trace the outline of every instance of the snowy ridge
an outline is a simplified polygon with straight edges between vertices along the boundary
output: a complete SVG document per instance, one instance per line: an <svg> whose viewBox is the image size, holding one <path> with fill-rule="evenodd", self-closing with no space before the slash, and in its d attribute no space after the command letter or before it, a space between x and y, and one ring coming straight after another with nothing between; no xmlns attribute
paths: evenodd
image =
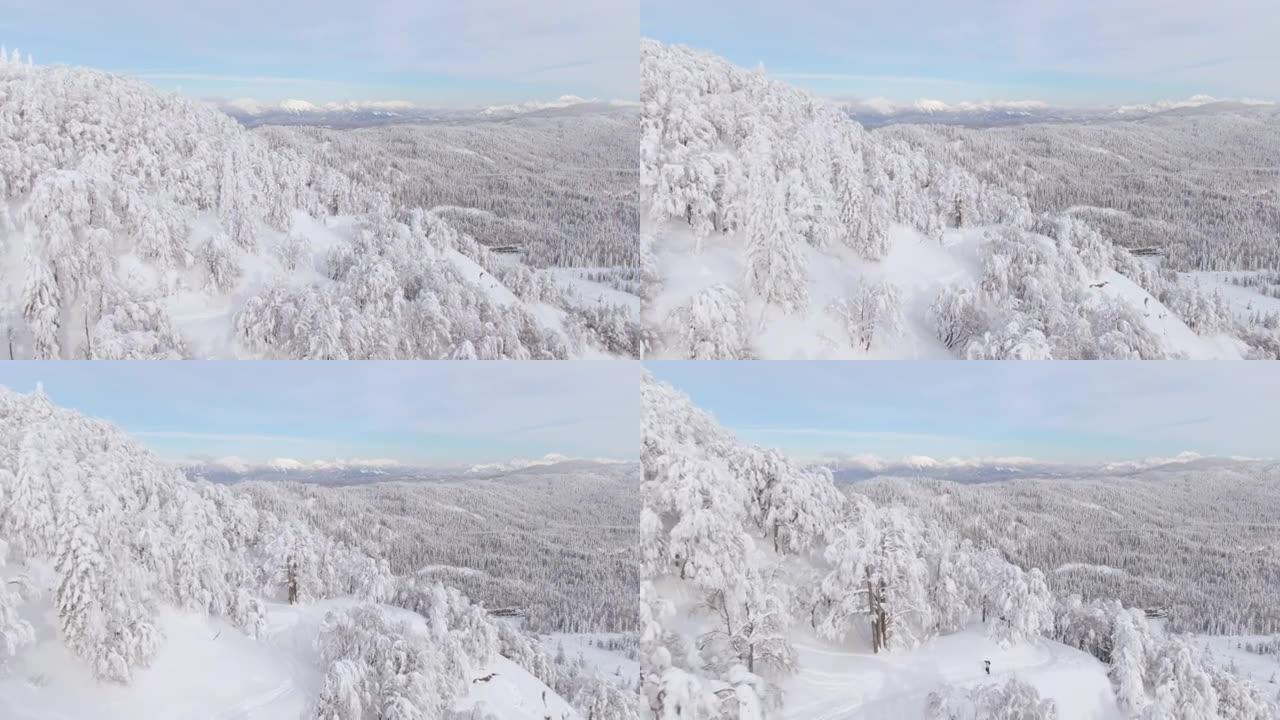
<svg viewBox="0 0 1280 720"><path fill-rule="evenodd" d="M800 466L774 451L742 444L684 396L646 375L642 382L642 459L644 466L642 531L642 700L656 717L667 713L748 718L883 718L912 716L910 706L930 719L981 717L1064 718L1174 717L1275 719L1280 708L1267 692L1223 670L1183 636L1167 633L1137 610L1111 601L1052 596L1041 570L1022 570L993 548L981 548L900 505L877 505L865 497L842 497L825 469ZM983 672L982 657L993 661L990 673Z"/></svg>
<svg viewBox="0 0 1280 720"><path fill-rule="evenodd" d="M705 358L963 357L972 359L1231 357L1273 355L1272 343L1232 316L1223 299L1149 267L1083 221L1058 212L1033 212L1017 181L982 177L940 152L884 131L869 132L824 101L703 52L642 41L642 121L641 162L643 263L651 278L642 315L658 357Z"/></svg>
<svg viewBox="0 0 1280 720"><path fill-rule="evenodd" d="M493 106L487 107L480 112L481 115L495 115L518 114L553 108L560 108L589 103L598 102L598 100L589 100L573 95L565 95L556 99L548 101L531 100L523 103Z"/></svg>
<svg viewBox="0 0 1280 720"><path fill-rule="evenodd" d="M504 262L430 211L394 204L388 196L248 131L217 110L115 75L79 68L0 64L0 257L4 257L0 311L8 358L157 358L202 357L363 358L558 358L596 352L594 336L579 325L567 328L554 282L540 271ZM512 294L505 282L540 288L541 295Z"/></svg>

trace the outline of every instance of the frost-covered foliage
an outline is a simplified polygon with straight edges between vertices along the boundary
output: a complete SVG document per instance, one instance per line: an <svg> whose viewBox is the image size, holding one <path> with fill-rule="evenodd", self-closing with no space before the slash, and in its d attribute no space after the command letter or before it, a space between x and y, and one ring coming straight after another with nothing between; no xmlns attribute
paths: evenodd
<svg viewBox="0 0 1280 720"><path fill-rule="evenodd" d="M693 359L747 359L751 357L746 308L739 293L728 285L715 285L705 289L671 312L665 320L669 346L676 348L681 355Z"/></svg>
<svg viewBox="0 0 1280 720"><path fill-rule="evenodd" d="M966 484L916 477L909 481L885 479L850 484L850 491L881 504L902 505L964 536L977 545L997 548L1017 566L1045 568L1050 589L1059 597L1078 592L1087 599L1114 599L1159 613L1172 631L1217 634L1254 634L1280 632L1280 607L1273 598L1280 581L1280 559L1267 550L1276 539L1272 519L1280 513L1280 476L1275 468L1261 463L1210 464L1201 468L1172 466L1130 473L1092 476L1086 473L1051 480L1017 479L991 483Z"/></svg>
<svg viewBox="0 0 1280 720"><path fill-rule="evenodd" d="M35 638L35 631L31 623L19 615L18 609L25 601L30 589L26 580L19 578L5 583L0 588L0 668L22 648L32 643ZM0 577L8 576L3 571L8 560L9 549L6 542L0 540ZM0 469L0 488L8 485L3 476L8 470ZM0 61L4 60L4 54L0 52ZM0 495L0 503L5 499Z"/></svg>
<svg viewBox="0 0 1280 720"><path fill-rule="evenodd" d="M448 254L469 241L429 212L412 211L403 223L374 218L362 223L351 246L340 246L327 257L327 271L333 283L298 287L285 279L247 300L236 322L237 339L248 349L268 356L310 359L385 359L423 357L469 359L562 359L570 353L563 337L546 331L522 304L499 302L480 287L464 282Z"/></svg>
<svg viewBox="0 0 1280 720"><path fill-rule="evenodd" d="M396 193L394 184L346 174L305 147L295 148L251 133L214 108L113 75L77 68L5 64L0 72L0 251L14 261L3 269L0 310L9 358L170 358L237 355L296 358L559 358L603 345L599 323L561 321L557 313L538 314L547 304L575 315L574 307L599 305L543 271L497 258L450 220ZM626 199L584 192L572 195L576 209L544 208L544 212L628 222L612 205ZM585 244L580 232L564 242L577 249ZM614 342L610 351L634 349L636 342Z"/></svg>
<svg viewBox="0 0 1280 720"><path fill-rule="evenodd" d="M644 39L641 48L642 119L641 136L641 181L648 213L656 219L685 220L698 235L746 230L750 243L765 235L784 235L788 253L799 253L803 244L820 248L839 244L870 260L882 257L887 248L890 222L910 224L935 237L944 227L989 224L1022 217L1028 213L1013 196L978 182L966 172L940 165L902 143L882 143L809 94L767 79L762 72L743 70L713 56Z"/></svg>
<svg viewBox="0 0 1280 720"><path fill-rule="evenodd" d="M1059 716L1054 701L1041 698L1033 686L1012 677L1004 685L985 685L964 689L949 687L944 691L929 694L926 720L1057 720Z"/></svg>
<svg viewBox="0 0 1280 720"><path fill-rule="evenodd" d="M667 257L646 298L669 294L647 308L644 321L654 328L661 351L676 358L737 349L708 342L688 343L691 309L707 306L708 294L734 293L747 313L760 318L742 345L781 325L769 342L796 342L794 327L814 296L822 295L829 317L848 337L830 349L835 355L865 355L874 348L876 335L894 324L934 328L940 344L955 356L978 359L1037 358L1106 359L1164 358L1184 352L1156 330L1160 324L1134 293L1105 291L1110 273L1119 272L1162 301L1198 335L1234 334L1266 356L1276 341L1243 318L1232 318L1224 303L1166 269L1153 269L1114 244L1108 229L1052 203L1029 204L1017 166L995 173L982 157L956 157L959 150L943 142L960 131L916 127L869 132L820 99L705 53L644 39L641 48L641 201L651 232ZM928 263L904 268L899 258L921 256L968 267L939 275ZM758 355L785 354L789 347L756 348ZM700 275L682 271L681 262L699 263ZM929 251L900 247L912 241L929 245ZM826 328L817 328L815 339L827 339Z"/></svg>
<svg viewBox="0 0 1280 720"><path fill-rule="evenodd" d="M20 322L13 329L13 354L22 357L182 357L187 351L163 308L163 297L181 287L229 286L240 274L234 260L253 248L259 234L286 230L293 210L322 213L322 195L329 195L343 212L362 211L364 199L338 174L318 171L293 156L272 153L226 116L176 95L164 95L138 83L108 74L67 67L6 67L0 71L0 203L11 211L0 225L0 237L9 257L22 259L22 266L7 268L5 283L13 289L4 302L21 307ZM223 228L224 234L207 232L210 225Z"/></svg>
<svg viewBox="0 0 1280 720"><path fill-rule="evenodd" d="M905 321L902 316L900 294L894 285L884 282L863 284L849 296L833 301L827 312L836 316L847 334L850 342L864 350L871 350L876 340L895 336L900 332Z"/></svg>
<svg viewBox="0 0 1280 720"><path fill-rule="evenodd" d="M939 633L961 629L975 613L986 610L990 634L1009 643L1044 632L1052 626L1052 601L1039 571L1025 572L991 552L979 553L970 545L900 509L841 497L828 470L802 466L773 451L742 444L676 391L645 376L642 385L642 509L640 522L642 571L641 640L644 697L654 717L709 717L744 706L769 711L781 702L774 682L794 670L794 652L789 642L796 625L805 624L827 637L866 636L873 651L909 648ZM699 597L698 607L680 610L698 614L704 632L694 637L670 627L676 608L662 593L672 582L687 586L678 593Z"/></svg>
<svg viewBox="0 0 1280 720"><path fill-rule="evenodd" d="M1083 601L1074 594L1058 604L1053 638L1090 653L1109 666L1109 674L1120 708L1134 717L1153 718L1173 717L1200 720L1235 718L1242 720L1270 720L1280 716L1280 699L1220 667L1193 644L1149 621L1141 611L1125 608L1117 601Z"/></svg>
<svg viewBox="0 0 1280 720"><path fill-rule="evenodd" d="M929 315L935 334L948 350L963 350L967 348L971 338L982 331L983 319L977 303L977 293L964 285L945 285L939 292L929 307Z"/></svg>
<svg viewBox="0 0 1280 720"><path fill-rule="evenodd" d="M973 335L964 351L972 359L1031 359L1054 358L1096 359L1159 359L1167 355L1137 310L1090 287L1094 273L1072 243L1076 236L1092 237L1075 231L1071 221L1062 221L1047 229L1044 236L1031 236L1007 227L988 236L981 249L982 272L977 291L979 313L987 319L978 324L993 329ZM950 288L941 303L955 303Z"/></svg>
<svg viewBox="0 0 1280 720"><path fill-rule="evenodd" d="M1046 637L1091 653L1107 666L1122 707L1138 717L1274 718L1280 710L1259 688L1220 669L1185 642L1114 599L1089 601L1053 592L1043 571L1014 562L1005 548L1027 542L1071 546L1059 537L1026 537L1017 530L1032 509L989 526L968 501L929 505L851 495L842 498L828 471L799 465L777 453L742 444L684 396L646 375L642 381L642 450L641 617L642 703L654 718L708 718L757 711L765 717L781 705L777 680L796 669L791 641L801 624L830 639L863 643L873 652L895 652L981 621L991 638L1007 646ZM933 698L931 718L1053 718L1056 712L1027 685L1017 682L969 691L945 691ZM982 534L960 538L967 516ZM1099 501L1098 508L1134 506L1131 500ZM1097 538L1115 547L1112 535Z"/></svg>
<svg viewBox="0 0 1280 720"><path fill-rule="evenodd" d="M426 628L419 628L419 618L392 616L386 608L375 605L361 605L327 614L316 643L321 661L328 667L313 715L318 720L433 720L447 717L452 703L467 692L478 670L488 664L497 651L497 631L482 611L457 592L437 584L433 588L409 587L397 592L396 601L426 620Z"/></svg>

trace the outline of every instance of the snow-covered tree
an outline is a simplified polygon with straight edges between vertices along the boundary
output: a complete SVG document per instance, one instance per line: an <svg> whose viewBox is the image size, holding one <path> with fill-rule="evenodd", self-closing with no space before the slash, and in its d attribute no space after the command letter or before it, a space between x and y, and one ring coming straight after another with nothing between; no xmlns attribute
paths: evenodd
<svg viewBox="0 0 1280 720"><path fill-rule="evenodd" d="M1056 705L1052 700L1042 699L1034 686L1012 677L1003 685L983 685L965 690L952 687L929 695L926 716L929 720L1055 720L1059 717Z"/></svg>
<svg viewBox="0 0 1280 720"><path fill-rule="evenodd" d="M848 337L851 343L868 352L876 341L894 337L901 332L904 322L901 311L900 293L895 285L885 282L876 282L861 285L849 295L834 301L828 308Z"/></svg>
<svg viewBox="0 0 1280 720"><path fill-rule="evenodd" d="M748 319L745 305L740 295L728 285L713 285L703 290L669 313L664 323L671 338L670 345L674 351L689 359L748 359L751 353L747 331Z"/></svg>

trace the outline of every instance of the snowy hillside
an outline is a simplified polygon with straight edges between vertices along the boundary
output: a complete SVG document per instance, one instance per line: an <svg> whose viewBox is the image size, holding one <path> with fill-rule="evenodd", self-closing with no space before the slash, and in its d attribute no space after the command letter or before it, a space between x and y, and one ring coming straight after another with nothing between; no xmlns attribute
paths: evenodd
<svg viewBox="0 0 1280 720"><path fill-rule="evenodd" d="M540 633L634 633L638 578L634 549L638 508L638 466L634 463L563 463L499 472L487 477L440 477L409 481L400 476L388 483L366 478L361 484L344 487L316 487L305 471L287 473L283 480L257 480L236 485L236 490L283 517L298 517L332 535L344 537L370 555L387 559L393 574L410 574L451 585L486 607L518 610L524 629ZM351 515L380 518L379 524L350 522Z"/></svg>
<svg viewBox="0 0 1280 720"><path fill-rule="evenodd" d="M868 131L823 101L707 54L646 40L642 44L642 262L649 278L642 315L657 357L696 358L965 357L979 359L1024 358L1231 358L1276 355L1280 316L1235 313L1222 298L1119 247L1086 218L1031 204L1019 178L991 173L989 165L962 163L933 144L908 140L931 131L922 127Z"/></svg>
<svg viewBox="0 0 1280 720"><path fill-rule="evenodd" d="M1280 632L1280 604L1275 601L1280 579L1280 473L1274 462L1204 459L1120 471L1079 467L1049 479L1034 476L970 486L937 479L930 470L851 484L847 490L877 502L906 506L978 544L996 547L1018 566L1045 568L1050 587L1059 594L1078 593L1087 598L1116 598L1132 606L1157 609L1170 629L1187 632L1228 634Z"/></svg>
<svg viewBox="0 0 1280 720"><path fill-rule="evenodd" d="M9 60L0 63L0 320L5 332L5 358L108 358L267 357L326 359L367 358L558 358L614 354L600 335L614 330L596 319L596 307L574 308L557 276L495 255L431 210L396 202L386 193L249 132L218 110L117 76L81 68L31 66Z"/></svg>
<svg viewBox="0 0 1280 720"><path fill-rule="evenodd" d="M1196 639L1169 633L1138 610L1109 599L1053 595L1041 570L1019 568L995 547L979 545L904 505L882 504L837 490L827 469L800 465L771 450L743 444L678 392L646 376L642 384L643 511L641 517L643 702L655 717L820 718L835 719L917 717L954 720L978 718L1280 718L1274 693L1243 679L1203 652Z"/></svg>
<svg viewBox="0 0 1280 720"><path fill-rule="evenodd" d="M570 718L636 717L634 695L609 667L559 659L523 630L495 617L454 589L419 574L393 572L386 558L371 556L341 532L330 532L298 513L279 513L236 487L191 481L111 426L54 406L41 391L23 396L0 388L0 625L0 717L137 717L141 709L167 717L304 717L353 720L380 718L522 718L502 708L544 708ZM480 685L497 680L506 689L498 699ZM376 514L347 517L375 527L382 521Z"/></svg>

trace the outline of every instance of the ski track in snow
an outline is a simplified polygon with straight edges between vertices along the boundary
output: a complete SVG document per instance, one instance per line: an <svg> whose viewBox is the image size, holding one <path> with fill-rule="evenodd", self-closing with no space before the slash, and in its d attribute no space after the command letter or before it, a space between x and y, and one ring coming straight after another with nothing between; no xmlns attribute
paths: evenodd
<svg viewBox="0 0 1280 720"><path fill-rule="evenodd" d="M281 712L260 712L276 704L280 699L296 694L296 689L291 680L287 680L273 689L235 704L222 711L210 716L212 720L247 720L257 717L266 718L281 717ZM192 720L196 720L196 716L192 716Z"/></svg>

